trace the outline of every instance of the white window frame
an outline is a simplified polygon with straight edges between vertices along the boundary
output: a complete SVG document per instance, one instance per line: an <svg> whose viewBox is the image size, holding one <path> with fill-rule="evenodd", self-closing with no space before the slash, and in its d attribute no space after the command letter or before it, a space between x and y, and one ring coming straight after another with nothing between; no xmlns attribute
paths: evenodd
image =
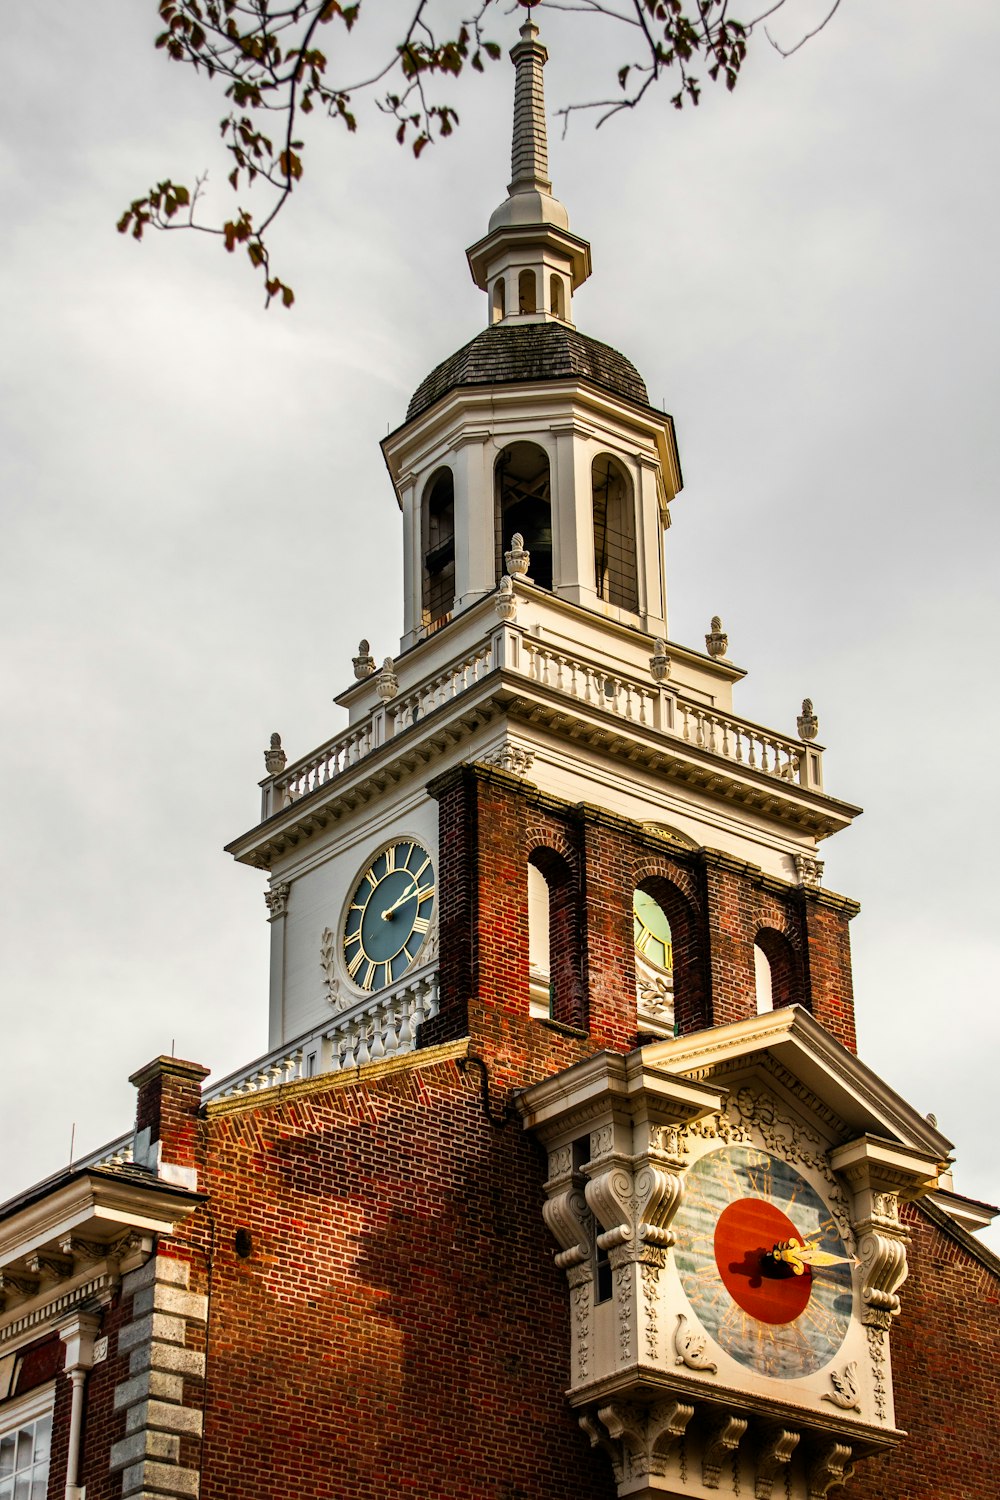
<svg viewBox="0 0 1000 1500"><path fill-rule="evenodd" d="M50 1413L54 1419L56 1380L50 1380L21 1396L16 1396L0 1404L0 1439ZM51 1468L52 1440L50 1436L50 1462L49 1483L51 1486Z"/></svg>

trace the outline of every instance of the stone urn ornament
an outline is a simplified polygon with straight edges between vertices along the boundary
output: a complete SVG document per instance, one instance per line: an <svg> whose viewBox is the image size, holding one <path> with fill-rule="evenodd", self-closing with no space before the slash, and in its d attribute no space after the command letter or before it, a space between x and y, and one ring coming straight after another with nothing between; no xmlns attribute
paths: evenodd
<svg viewBox="0 0 1000 1500"><path fill-rule="evenodd" d="M383 703L388 703L398 694L399 684L392 657L386 657L381 670L378 674L376 685L377 692Z"/></svg>
<svg viewBox="0 0 1000 1500"><path fill-rule="evenodd" d="M507 573L501 580L495 602L496 613L502 621L512 621L516 615L518 602L514 592L512 577Z"/></svg>
<svg viewBox="0 0 1000 1500"><path fill-rule="evenodd" d="M287 756L282 747L280 735L277 731L271 734L269 747L264 753L265 766L268 774L273 776L279 774L284 768L287 762Z"/></svg>
<svg viewBox="0 0 1000 1500"><path fill-rule="evenodd" d="M807 698L803 700L801 713L797 718L797 729L800 739L807 742L814 740L817 736L819 728L818 717L814 714L813 700Z"/></svg>
<svg viewBox="0 0 1000 1500"><path fill-rule="evenodd" d="M363 639L359 642L358 653L352 660L355 679L363 680L377 671L375 660L370 651L370 644L368 640Z"/></svg>
<svg viewBox="0 0 1000 1500"><path fill-rule="evenodd" d="M725 657L728 649L728 635L723 631L721 617L717 616L712 616L710 632L705 637L707 653L714 659L720 659Z"/></svg>
<svg viewBox="0 0 1000 1500"><path fill-rule="evenodd" d="M522 534L516 533L512 537L511 549L505 553L505 563L508 575L514 578L527 578L530 561L530 552L523 547L524 538Z"/></svg>
<svg viewBox="0 0 1000 1500"><path fill-rule="evenodd" d="M656 682L661 683L670 677L671 667L671 662L666 650L666 641L658 637L654 642L654 652L649 661L651 675Z"/></svg>

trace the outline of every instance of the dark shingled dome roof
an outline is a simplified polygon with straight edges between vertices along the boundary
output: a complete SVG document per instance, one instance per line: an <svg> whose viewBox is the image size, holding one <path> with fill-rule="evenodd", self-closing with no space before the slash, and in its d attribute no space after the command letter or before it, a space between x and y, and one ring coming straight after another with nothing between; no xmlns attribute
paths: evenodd
<svg viewBox="0 0 1000 1500"><path fill-rule="evenodd" d="M407 421L415 418L452 389L465 386L503 384L582 377L616 394L645 406L649 404L645 383L633 365L621 353L554 320L520 326L503 322L491 326L433 370L418 387L408 406Z"/></svg>

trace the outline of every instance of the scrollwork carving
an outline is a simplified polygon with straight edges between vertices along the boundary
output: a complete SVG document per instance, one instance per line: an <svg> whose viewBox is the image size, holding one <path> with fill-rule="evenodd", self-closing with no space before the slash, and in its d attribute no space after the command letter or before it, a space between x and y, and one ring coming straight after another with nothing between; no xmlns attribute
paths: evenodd
<svg viewBox="0 0 1000 1500"><path fill-rule="evenodd" d="M735 1455L748 1426L748 1419L726 1413L709 1431L704 1442L702 1464L702 1482L707 1489L719 1489L723 1465Z"/></svg>
<svg viewBox="0 0 1000 1500"><path fill-rule="evenodd" d="M831 1442L823 1448L810 1465L808 1471L808 1492L809 1500L824 1500L829 1490L837 1486L846 1484L852 1475L854 1470L850 1462L852 1451L851 1447L837 1442Z"/></svg>
<svg viewBox="0 0 1000 1500"><path fill-rule="evenodd" d="M708 1339L705 1335L692 1327L688 1327L688 1320L686 1314L678 1313L674 1336L675 1363L700 1372L718 1374L718 1365L710 1359Z"/></svg>
<svg viewBox="0 0 1000 1500"><path fill-rule="evenodd" d="M861 1413L861 1407L858 1397L857 1374L857 1360L848 1363L841 1371L831 1370L828 1375L833 1388L831 1392L823 1394L822 1400L829 1402L842 1410L851 1410Z"/></svg>
<svg viewBox="0 0 1000 1500"><path fill-rule="evenodd" d="M264 894L269 915L267 920L272 921L287 914L289 896L291 888L289 882L274 882Z"/></svg>
<svg viewBox="0 0 1000 1500"><path fill-rule="evenodd" d="M864 1323L886 1329L900 1310L899 1288L907 1278L906 1238L903 1234L893 1235L877 1232L866 1225L860 1235L859 1251L865 1308L862 1317Z"/></svg>
<svg viewBox="0 0 1000 1500"><path fill-rule="evenodd" d="M873 1323L866 1327L873 1380L875 1410L879 1421L884 1422L888 1421L888 1405L886 1383L886 1372L885 1329Z"/></svg>
<svg viewBox="0 0 1000 1500"><path fill-rule="evenodd" d="M755 1500L771 1500L774 1481L788 1464L800 1441L800 1433L780 1427L765 1430L756 1456L755 1473Z"/></svg>

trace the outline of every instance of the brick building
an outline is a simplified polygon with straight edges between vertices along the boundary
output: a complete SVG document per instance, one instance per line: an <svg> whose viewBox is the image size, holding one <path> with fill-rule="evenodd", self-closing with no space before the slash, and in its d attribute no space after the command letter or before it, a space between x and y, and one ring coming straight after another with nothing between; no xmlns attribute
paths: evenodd
<svg viewBox="0 0 1000 1500"><path fill-rule="evenodd" d="M557 1500L728 1495L985 1500L1000 1493L996 1416L999 1262L974 1237L993 1211L953 1191L950 1143L856 1057L849 938L856 903L825 888L818 846L859 812L825 792L816 718L806 702L793 737L745 721L732 706L740 677L718 620L698 651L669 639L662 539L681 480L673 427L626 358L576 331L571 304L592 266L548 180L542 87L545 52L529 19L517 45L512 184L468 262L489 303L489 327L425 379L383 450L403 520L404 628L399 656L378 667L363 641L342 703L349 727L293 764L273 736L258 824L229 847L236 860L268 873L271 1051L211 1086L201 1065L162 1056L138 1071L134 1130L0 1209L0 1500L242 1495Z"/></svg>

